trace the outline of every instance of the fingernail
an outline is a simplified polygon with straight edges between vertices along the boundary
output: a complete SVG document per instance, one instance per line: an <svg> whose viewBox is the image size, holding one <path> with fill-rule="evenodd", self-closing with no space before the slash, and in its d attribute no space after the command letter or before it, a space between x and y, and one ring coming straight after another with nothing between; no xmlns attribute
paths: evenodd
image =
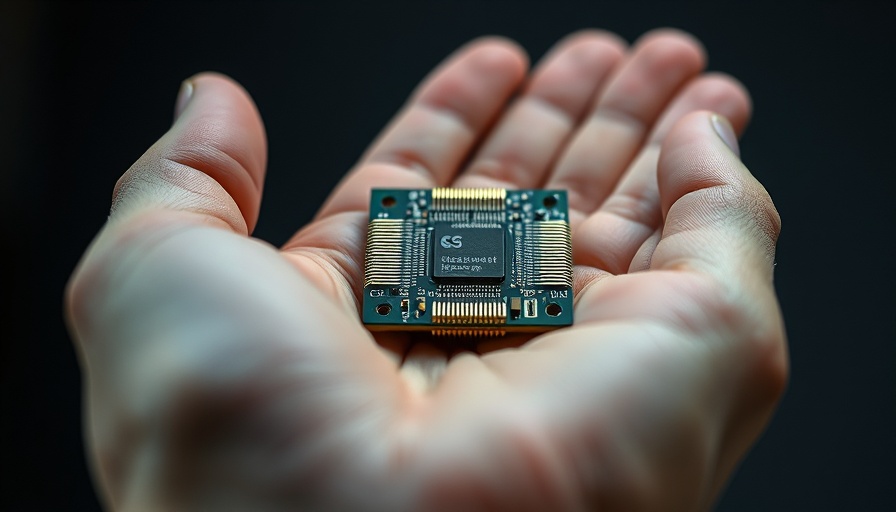
<svg viewBox="0 0 896 512"><path fill-rule="evenodd" d="M187 79L186 81L182 82L175 104L174 118L175 122L180 116L192 97L194 88L193 83Z"/></svg>
<svg viewBox="0 0 896 512"><path fill-rule="evenodd" d="M714 129L718 135L736 156L740 157L739 146L736 135L729 121L723 116L714 113L711 117L711 121Z"/></svg>

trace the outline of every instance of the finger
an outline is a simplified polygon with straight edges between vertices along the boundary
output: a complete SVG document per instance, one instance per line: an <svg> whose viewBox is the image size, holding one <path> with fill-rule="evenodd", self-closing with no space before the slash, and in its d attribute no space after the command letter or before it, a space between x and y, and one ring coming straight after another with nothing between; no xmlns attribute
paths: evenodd
<svg viewBox="0 0 896 512"><path fill-rule="evenodd" d="M740 161L735 130L725 118L706 110L689 114L676 123L662 144L657 174L664 228L650 263L651 270L688 271L710 277L716 291L705 290L701 294L703 310L716 310L729 335L723 338L733 360L716 390L727 395L724 402L731 404L716 460L718 465L713 486L717 490L767 423L788 379L788 357L786 349L786 335L773 285L775 249L781 226L781 219L767 191Z"/></svg>
<svg viewBox="0 0 896 512"><path fill-rule="evenodd" d="M673 125L687 113L701 109L714 111L728 118L742 131L750 116L750 100L746 89L733 78L718 74L700 76L689 83L661 116L647 143L612 193L599 208L575 229L576 261L617 274L647 268L645 264L649 263L649 247L659 241L658 237L650 238L658 229L662 221L656 177L657 163L661 144ZM640 251L641 257L635 257Z"/></svg>
<svg viewBox="0 0 896 512"><path fill-rule="evenodd" d="M202 73L186 80L182 85L175 108L175 121L170 129L125 172L115 185L110 220L79 263L67 287L68 318L73 330L88 339L91 324L103 324L89 318L99 315L105 303L121 303L110 299L122 287L115 281L134 274L136 259L154 249L163 236L181 230L187 225L215 225L243 235L248 234L256 221L266 161L266 139L261 119L249 95L231 79L215 73Z"/></svg>
<svg viewBox="0 0 896 512"><path fill-rule="evenodd" d="M621 66L599 97L593 113L571 140L547 182L546 188L568 189L572 221L575 221L594 211L615 187L617 180L636 155L656 119L681 86L703 69L705 60L703 48L693 37L677 31L661 30L646 34L636 44L632 53Z"/></svg>
<svg viewBox="0 0 896 512"><path fill-rule="evenodd" d="M198 214L196 221L222 224L239 233L248 234L254 227L258 216L266 162L266 137L260 116L252 100L242 87L227 77L212 73L203 73L184 81L177 103L177 118L172 126L119 180L115 187L111 217L113 221L131 217L135 213L147 210L173 210Z"/></svg>
<svg viewBox="0 0 896 512"><path fill-rule="evenodd" d="M780 218L768 193L741 162L738 156L736 138L732 127L723 117L704 111L690 114L677 123L663 143L658 168L658 179L661 209L665 220L663 234L652 259L651 269L694 269L729 279L746 275L761 276L763 281L771 283L775 248L781 225Z"/></svg>
<svg viewBox="0 0 896 512"><path fill-rule="evenodd" d="M690 81L681 92L663 113L649 136L648 144L661 144L676 123L686 115L696 110L708 110L726 117L738 134L744 133L752 112L752 102L748 91L745 86L732 76L722 73L706 73Z"/></svg>
<svg viewBox="0 0 896 512"><path fill-rule="evenodd" d="M376 349L362 325L339 309L274 249L246 235L256 218L265 161L264 132L257 112L245 92L229 79L204 73L188 81L185 104L174 126L123 177L116 188L112 219L75 270L66 290L66 318L84 365L90 417L91 441L104 485L120 501L130 475L140 474L155 483L192 473L215 451L206 441L225 435L236 452L249 454L258 447L246 433L262 423L243 429L251 420L272 419L271 438L293 439L297 431L322 440L335 422L389 396L399 386L395 364ZM176 453L185 446L205 446L202 450L146 466L142 454ZM131 492L132 503L145 502ZM388 407L372 406L379 414ZM180 464L193 459L196 465Z"/></svg>
<svg viewBox="0 0 896 512"><path fill-rule="evenodd" d="M319 212L318 218L344 211L367 211L371 186L425 188L448 184L478 141L504 107L507 100L519 86L525 74L527 65L524 53L513 43L497 38L485 38L474 42L461 49L435 70L412 97L408 104L363 157L358 165L337 188Z"/></svg>
<svg viewBox="0 0 896 512"><path fill-rule="evenodd" d="M542 183L544 175L593 100L596 94L623 56L625 43L613 34L597 31L587 31L567 38L552 49L535 71L525 93L502 118L470 165L453 186L460 187L532 188Z"/></svg>

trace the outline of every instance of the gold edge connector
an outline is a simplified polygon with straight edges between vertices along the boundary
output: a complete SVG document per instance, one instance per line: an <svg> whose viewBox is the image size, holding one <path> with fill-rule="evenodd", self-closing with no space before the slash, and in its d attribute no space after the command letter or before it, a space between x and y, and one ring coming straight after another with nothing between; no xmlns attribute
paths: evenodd
<svg viewBox="0 0 896 512"><path fill-rule="evenodd" d="M461 336L480 337L499 337L505 335L505 329L471 329L435 329L431 330L431 334L435 336L453 336L457 337Z"/></svg>
<svg viewBox="0 0 896 512"><path fill-rule="evenodd" d="M364 275L364 286L374 285L399 285L401 281L402 254L403 240L403 219L374 219L369 222L366 245Z"/></svg>
<svg viewBox="0 0 896 512"><path fill-rule="evenodd" d="M531 248L534 258L533 278L528 283L535 285L546 285L573 286L573 267L570 228L566 221L541 221L527 224L526 229L533 243Z"/></svg>
<svg viewBox="0 0 896 512"><path fill-rule="evenodd" d="M437 210L448 211L463 210L486 211L500 211L505 210L507 190L499 188L443 188L432 188L432 209Z"/></svg>
<svg viewBox="0 0 896 512"><path fill-rule="evenodd" d="M431 305L432 309L432 323L462 326L485 325L502 325L506 323L506 303L502 301L433 301Z"/></svg>

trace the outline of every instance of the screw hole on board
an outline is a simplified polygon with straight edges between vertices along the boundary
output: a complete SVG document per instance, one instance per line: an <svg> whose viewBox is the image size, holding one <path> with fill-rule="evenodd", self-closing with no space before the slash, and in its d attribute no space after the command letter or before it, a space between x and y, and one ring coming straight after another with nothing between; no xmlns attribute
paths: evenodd
<svg viewBox="0 0 896 512"><path fill-rule="evenodd" d="M382 198L381 203L383 207L389 208L395 205L396 201L395 197L391 196L386 196Z"/></svg>
<svg viewBox="0 0 896 512"><path fill-rule="evenodd" d="M543 200L543 205L547 208L552 208L557 205L558 200L557 199L556 195L547 195Z"/></svg>
<svg viewBox="0 0 896 512"><path fill-rule="evenodd" d="M376 312L381 315L384 316L388 315L391 311L392 308L390 304L386 303L382 303L384 304L379 304L376 308Z"/></svg>
<svg viewBox="0 0 896 512"><path fill-rule="evenodd" d="M546 307L545 312L550 316L555 317L561 314L563 308L559 304L555 303L549 303Z"/></svg>

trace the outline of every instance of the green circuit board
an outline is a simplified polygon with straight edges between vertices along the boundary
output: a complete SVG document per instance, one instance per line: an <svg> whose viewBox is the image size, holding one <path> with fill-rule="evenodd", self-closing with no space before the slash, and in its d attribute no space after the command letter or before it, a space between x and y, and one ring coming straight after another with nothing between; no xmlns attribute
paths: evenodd
<svg viewBox="0 0 896 512"><path fill-rule="evenodd" d="M570 325L573 321L572 260L567 194L562 190L525 190L436 188L432 189L372 189L366 249L362 318L370 330L424 330L436 335L494 336L512 332L539 332Z"/></svg>

